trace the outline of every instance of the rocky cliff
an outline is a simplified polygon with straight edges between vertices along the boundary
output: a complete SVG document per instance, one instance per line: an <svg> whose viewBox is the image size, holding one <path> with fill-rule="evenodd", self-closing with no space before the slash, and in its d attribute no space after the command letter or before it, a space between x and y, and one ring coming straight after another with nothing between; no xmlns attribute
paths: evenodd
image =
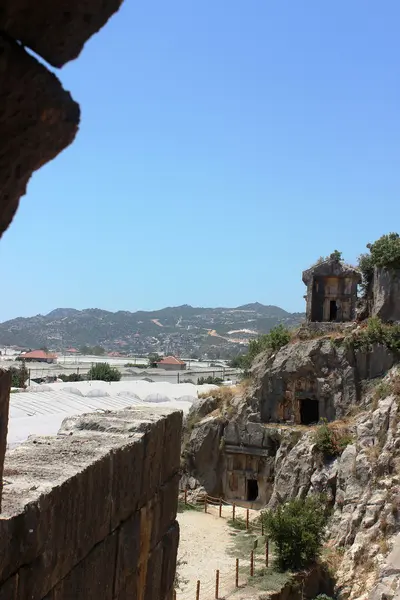
<svg viewBox="0 0 400 600"><path fill-rule="evenodd" d="M377 316L383 320L388 321L400 321L400 269L379 268L375 268L374 272L372 288L372 315Z"/></svg>
<svg viewBox="0 0 400 600"><path fill-rule="evenodd" d="M332 512L324 557L335 573L339 599L391 600L400 586L400 509L400 373L397 369L397 356L383 344L376 343L364 348L324 338L287 345L274 356L262 356L255 368L253 382L226 404L220 403L219 408L209 401L209 414L205 416L207 403L203 403L196 419L194 410L190 418L190 436L187 440L184 463L188 472L211 494L220 493L232 501L251 501L254 506L273 508L279 503L311 494L324 494ZM311 395L322 407L322 415L332 423L306 426L297 422L296 403ZM321 440L322 431L329 432L335 442L334 451L328 453ZM257 498L246 497L251 479L257 481ZM285 412L277 408L283 399L293 409L287 420Z"/></svg>

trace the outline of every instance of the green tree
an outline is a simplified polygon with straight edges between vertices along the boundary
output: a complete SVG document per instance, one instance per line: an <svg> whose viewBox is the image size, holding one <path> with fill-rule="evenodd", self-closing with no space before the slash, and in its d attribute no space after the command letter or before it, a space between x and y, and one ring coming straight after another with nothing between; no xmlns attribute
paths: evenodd
<svg viewBox="0 0 400 600"><path fill-rule="evenodd" d="M334 259L340 261L342 260L342 252L338 251L339 250L334 250L334 251L329 257L330 259Z"/></svg>
<svg viewBox="0 0 400 600"><path fill-rule="evenodd" d="M148 364L149 368L156 368L158 367L158 363L160 360L160 356L156 353L152 353L148 355Z"/></svg>
<svg viewBox="0 0 400 600"><path fill-rule="evenodd" d="M276 352L290 342L291 334L289 330L281 324L270 330L270 332L261 336L256 339L249 342L249 349L248 353L250 356L252 362L256 356L262 352L269 350L272 352Z"/></svg>
<svg viewBox="0 0 400 600"><path fill-rule="evenodd" d="M113 367L108 363L97 363L92 366L88 373L88 379L93 380L100 380L109 382L114 381L119 381L121 378L121 372L117 368Z"/></svg>
<svg viewBox="0 0 400 600"><path fill-rule="evenodd" d="M209 376L207 377L199 377L197 380L197 385L211 384L212 385L221 385L224 379L216 377Z"/></svg>
<svg viewBox="0 0 400 600"><path fill-rule="evenodd" d="M329 260L335 259L339 261L343 260L342 259L342 252L338 251L339 250L334 250L330 255L326 256L320 256L316 262L315 261L314 266L316 266L320 264Z"/></svg>
<svg viewBox="0 0 400 600"><path fill-rule="evenodd" d="M230 364L231 367L241 369L245 377L249 376L251 367L254 360L259 354L265 351L272 353L276 352L284 346L288 344L291 338L291 333L286 327L281 324L270 330L269 334L264 334L253 340L250 340L249 344L248 353L243 355L239 355L233 358Z"/></svg>
<svg viewBox="0 0 400 600"><path fill-rule="evenodd" d="M22 361L22 364L18 367L10 367L11 381L11 386L19 388L26 388L26 383L29 378L29 372L26 366L25 361Z"/></svg>
<svg viewBox="0 0 400 600"><path fill-rule="evenodd" d="M247 355L243 354L239 354L231 359L229 363L230 368L243 369L246 363Z"/></svg>
<svg viewBox="0 0 400 600"><path fill-rule="evenodd" d="M89 346L85 345L82 345L79 350L80 354L85 355L90 355L92 350Z"/></svg>
<svg viewBox="0 0 400 600"><path fill-rule="evenodd" d="M400 237L398 233L391 233L384 235L372 244L368 244L367 247L370 251L372 262L374 266L381 267L396 268L396 269L400 268Z"/></svg>
<svg viewBox="0 0 400 600"><path fill-rule="evenodd" d="M83 381L84 377L80 374L76 373L73 373L69 374L59 374L58 377L60 379L64 382L74 382Z"/></svg>
<svg viewBox="0 0 400 600"><path fill-rule="evenodd" d="M362 274L362 290L364 294L368 294L372 283L374 267L400 269L400 237L398 233L393 232L384 235L374 242L366 245L370 252L361 254L358 259L358 266Z"/></svg>
<svg viewBox="0 0 400 600"><path fill-rule="evenodd" d="M103 356L105 353L105 349L102 347L98 345L96 345L91 349L92 351L91 353L96 356Z"/></svg>
<svg viewBox="0 0 400 600"><path fill-rule="evenodd" d="M294 499L279 507L274 511L264 512L262 516L266 530L271 539L275 544L277 565L282 570L300 570L307 567L315 561L321 550L325 534L325 528L327 521L327 513L320 498L311 497L304 499Z"/></svg>

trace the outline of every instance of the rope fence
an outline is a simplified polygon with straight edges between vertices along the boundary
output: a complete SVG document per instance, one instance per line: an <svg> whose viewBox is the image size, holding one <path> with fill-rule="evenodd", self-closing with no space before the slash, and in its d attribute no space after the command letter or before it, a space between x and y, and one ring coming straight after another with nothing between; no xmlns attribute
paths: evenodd
<svg viewBox="0 0 400 600"><path fill-rule="evenodd" d="M258 539L255 540L254 547L247 560L236 558L229 572L223 572L219 569L215 570L214 582L208 581L204 583L200 580L191 583L190 589L184 591L174 590L174 600L221 600L239 588L249 583L256 573L256 567L269 567L270 561L269 539L264 535L264 526L262 522L254 522L250 517L250 509L231 504L222 499L206 495L200 498L196 498L196 502L189 502L187 490L183 490L180 494L180 500L184 502L186 506L190 506L205 513L231 520L233 524L240 521L247 532L256 534L264 538L263 542L265 549L263 553L256 556L255 550L258 546Z"/></svg>
<svg viewBox="0 0 400 600"><path fill-rule="evenodd" d="M186 506L191 506L196 509L204 508L203 509L206 514L214 507L218 509L218 514L220 518L230 518L234 522L243 520L246 525L246 530L264 535L264 527L263 523L256 523L250 519L250 511L251 509L242 507L234 503L232 505L221 498L212 497L208 494L202 497L196 498L196 502L190 502L188 498L187 490L183 490L180 494L180 498ZM224 509L229 508L229 513ZM214 514L212 510L210 514ZM243 516L240 515L241 511Z"/></svg>

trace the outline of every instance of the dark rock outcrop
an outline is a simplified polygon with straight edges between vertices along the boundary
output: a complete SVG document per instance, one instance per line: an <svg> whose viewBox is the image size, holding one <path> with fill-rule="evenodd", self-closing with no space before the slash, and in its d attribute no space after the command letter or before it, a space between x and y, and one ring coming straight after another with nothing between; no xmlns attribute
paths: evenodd
<svg viewBox="0 0 400 600"><path fill-rule="evenodd" d="M18 207L20 197L25 194L27 184L33 172L51 160L72 142L78 130L80 115L79 106L62 87L57 77L25 50L26 46L54 66L59 67L78 56L88 38L100 29L120 6L122 0L63 0L59 3L48 0L0 0L0 221L0 237L10 224Z"/></svg>
<svg viewBox="0 0 400 600"><path fill-rule="evenodd" d="M52 159L73 141L78 129L80 114L79 106L62 87L58 79L33 57L24 51L18 44L0 38L0 185L1 191L0 222L0 234L6 230L11 221L18 206L19 198L25 194L28 181L33 172Z"/></svg>
<svg viewBox="0 0 400 600"><path fill-rule="evenodd" d="M67 62L78 57L86 41L103 27L111 16L120 8L123 0L63 0L56 2L52 0L0 0L0 31L34 51L50 64L56 67L61 67Z"/></svg>

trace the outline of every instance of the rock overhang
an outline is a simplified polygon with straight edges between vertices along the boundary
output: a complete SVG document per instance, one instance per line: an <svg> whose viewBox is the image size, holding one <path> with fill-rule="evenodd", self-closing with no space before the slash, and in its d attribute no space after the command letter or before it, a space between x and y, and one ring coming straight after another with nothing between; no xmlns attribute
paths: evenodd
<svg viewBox="0 0 400 600"><path fill-rule="evenodd" d="M19 43L33 51L51 65L55 67L61 67L68 62L78 57L88 39L102 28L113 14L119 10L123 0L63 0L55 2L51 0L0 0L0 31Z"/></svg>

